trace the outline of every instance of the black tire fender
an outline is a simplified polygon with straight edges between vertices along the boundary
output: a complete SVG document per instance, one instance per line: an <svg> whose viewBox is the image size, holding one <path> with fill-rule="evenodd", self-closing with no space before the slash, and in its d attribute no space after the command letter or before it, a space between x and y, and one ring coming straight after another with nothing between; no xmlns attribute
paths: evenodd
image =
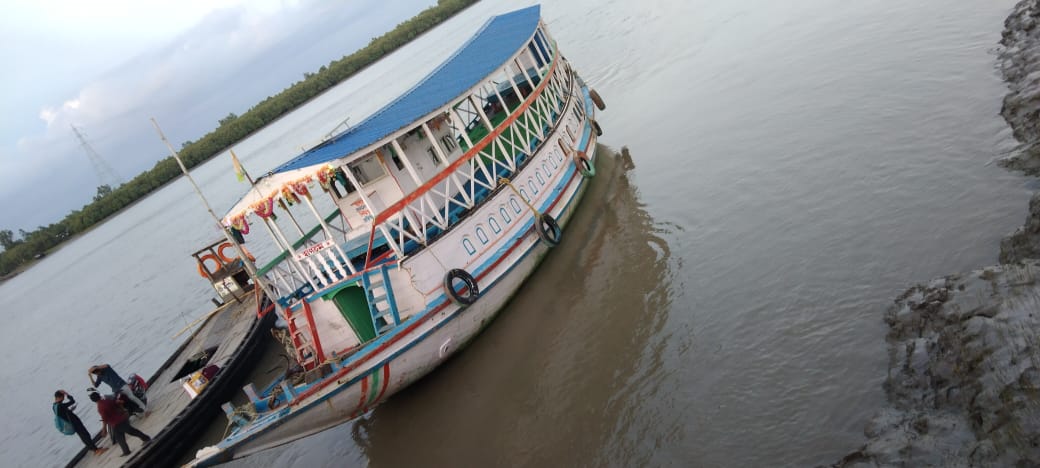
<svg viewBox="0 0 1040 468"><path fill-rule="evenodd" d="M473 304L480 295L479 287L475 278L465 270L456 268L450 270L445 274L444 281L444 288L447 295L457 304L463 307ZM463 281L465 288L464 292L457 291L454 286L455 280Z"/></svg>
<svg viewBox="0 0 1040 468"><path fill-rule="evenodd" d="M542 213L536 223L536 229L540 240L550 247L557 246L562 238L562 231L556 220L552 216L547 213Z"/></svg>
<svg viewBox="0 0 1040 468"><path fill-rule="evenodd" d="M601 111L605 110L606 107L604 102L601 97L595 89L589 88L589 95L591 99L598 109Z"/></svg>
<svg viewBox="0 0 1040 468"><path fill-rule="evenodd" d="M602 136L603 132L600 126L596 120L594 119L589 119L590 125L593 130L596 134L598 136Z"/></svg>

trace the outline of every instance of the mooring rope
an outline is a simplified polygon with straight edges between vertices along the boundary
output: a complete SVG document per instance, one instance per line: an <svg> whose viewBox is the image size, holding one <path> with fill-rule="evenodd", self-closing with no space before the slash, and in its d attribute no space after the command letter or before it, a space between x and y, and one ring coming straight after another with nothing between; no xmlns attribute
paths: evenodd
<svg viewBox="0 0 1040 468"><path fill-rule="evenodd" d="M536 219L540 219L541 215L540 211L535 208L526 198L522 196L516 188L512 185L510 180L504 177L500 177L498 180L499 183L508 186L523 202L535 215Z"/></svg>

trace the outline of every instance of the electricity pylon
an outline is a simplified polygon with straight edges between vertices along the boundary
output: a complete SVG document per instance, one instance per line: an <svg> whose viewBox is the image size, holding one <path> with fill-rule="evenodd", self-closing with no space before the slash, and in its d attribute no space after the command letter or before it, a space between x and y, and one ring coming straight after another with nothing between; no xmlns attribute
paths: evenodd
<svg viewBox="0 0 1040 468"><path fill-rule="evenodd" d="M122 184L122 178L116 173L112 167L107 164L97 152L88 142L80 130L75 126L70 124L72 129L80 143L81 146L86 153L98 178L100 185L108 185L112 190Z"/></svg>

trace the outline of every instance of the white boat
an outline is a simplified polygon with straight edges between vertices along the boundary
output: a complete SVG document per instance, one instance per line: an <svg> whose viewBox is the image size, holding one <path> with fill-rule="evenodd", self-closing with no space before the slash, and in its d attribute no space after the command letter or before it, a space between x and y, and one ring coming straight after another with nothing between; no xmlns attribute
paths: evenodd
<svg viewBox="0 0 1040 468"><path fill-rule="evenodd" d="M229 419L228 435L215 445L199 450L192 466L208 466L284 444L356 418L438 366L485 328L560 240L595 170L594 147L600 130L592 115L604 104L563 57L540 17L540 8L536 6L493 17L451 57L404 94L358 124L286 162L261 179L222 219L226 226L245 232L266 231L281 253L256 271L261 284L278 305L277 312L288 325L286 347L298 360L300 371L259 388L249 384L244 389L250 401L242 407L223 406ZM279 226L277 206L315 218L313 229L305 230L294 213L290 229ZM318 196L331 199L331 214L320 215ZM295 231L300 238L292 242L285 231Z"/></svg>

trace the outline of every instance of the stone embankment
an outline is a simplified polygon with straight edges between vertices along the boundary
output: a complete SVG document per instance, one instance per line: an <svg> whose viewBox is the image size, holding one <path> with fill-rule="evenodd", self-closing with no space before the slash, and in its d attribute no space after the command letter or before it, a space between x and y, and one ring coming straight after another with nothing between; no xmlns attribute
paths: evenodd
<svg viewBox="0 0 1040 468"><path fill-rule="evenodd" d="M867 444L836 462L835 467L902 466L1040 466L1040 283L1040 193L1032 198L1025 224L1001 242L1000 265L942 278L906 290L884 316L888 326L889 374L884 386L890 405L875 415L866 427ZM1021 145L1015 156L1002 160L1002 166L1040 176L1040 0L1023 0L1011 11L1002 36L998 63L1009 88L1001 111Z"/></svg>
<svg viewBox="0 0 1040 468"><path fill-rule="evenodd" d="M885 314L890 364L885 390L891 406L878 413L864 429L869 442L834 465L842 467L891 466L1036 466L1040 461L1040 341L1036 332L1040 326L1040 261L1029 259L1010 265L993 266L964 275L951 275L907 290Z"/></svg>

